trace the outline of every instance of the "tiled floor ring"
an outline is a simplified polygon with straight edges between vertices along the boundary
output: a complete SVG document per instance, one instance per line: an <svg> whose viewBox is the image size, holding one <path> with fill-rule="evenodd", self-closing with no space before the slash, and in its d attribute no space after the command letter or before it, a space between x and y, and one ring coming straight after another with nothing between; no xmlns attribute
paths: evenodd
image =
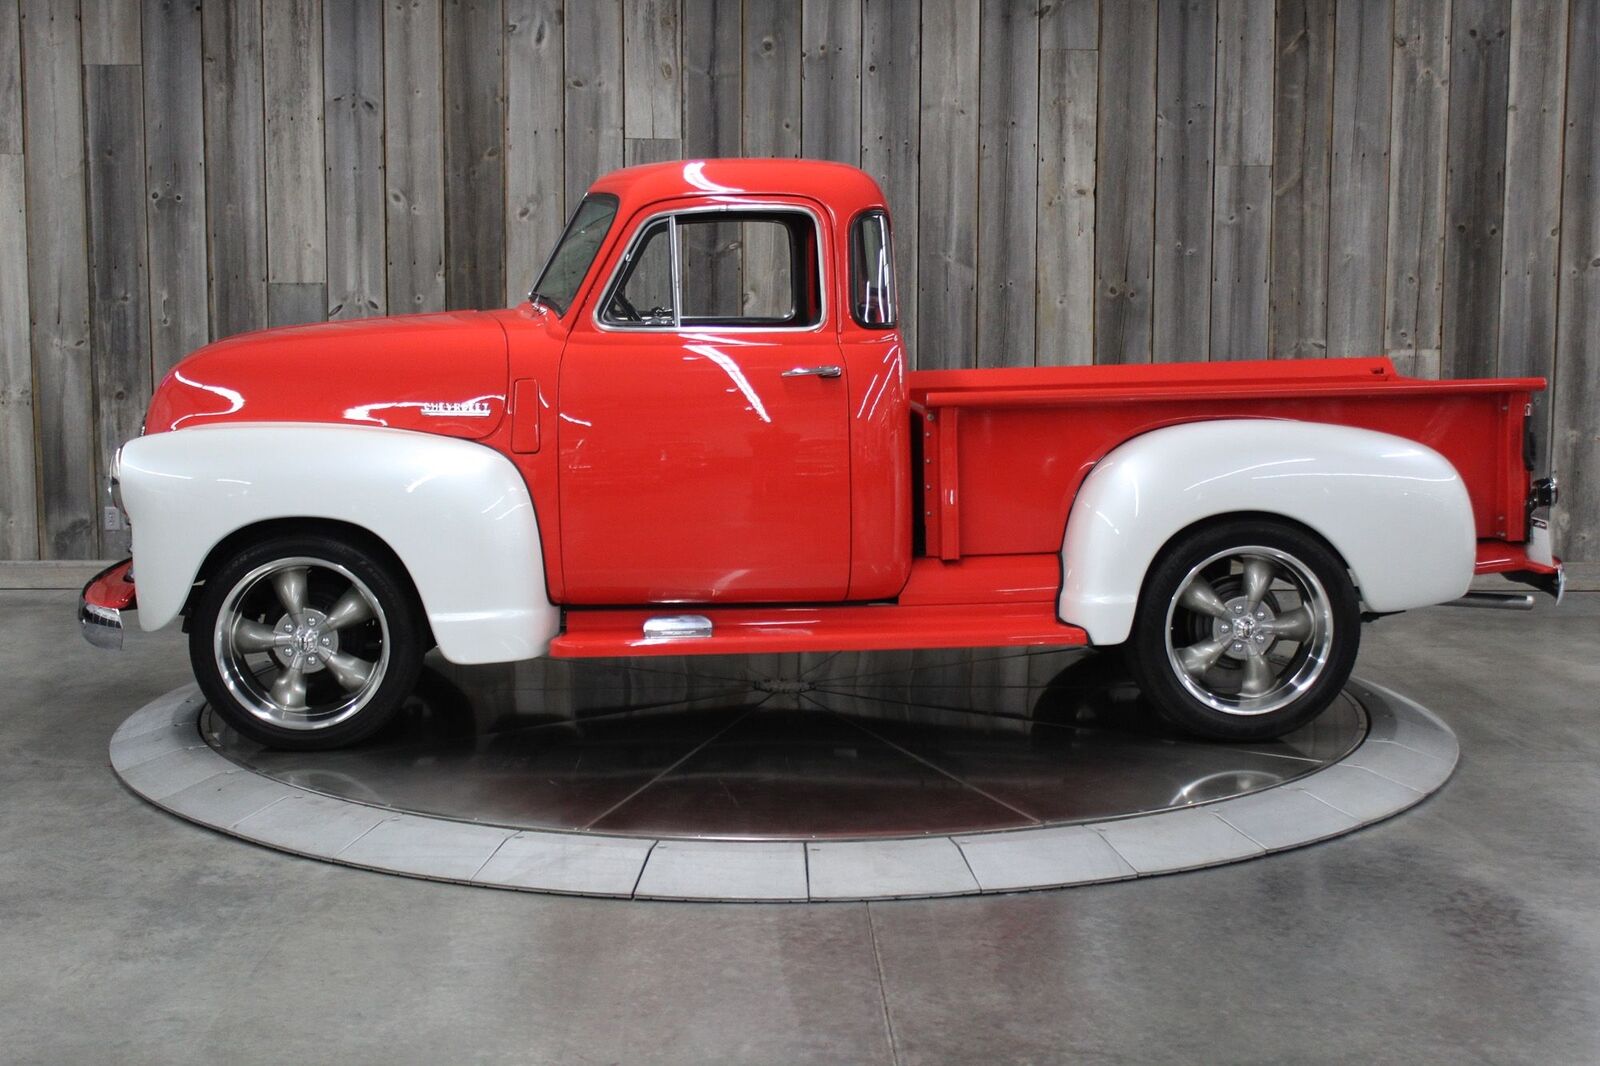
<svg viewBox="0 0 1600 1066"><path fill-rule="evenodd" d="M1036 889L1141 877L1233 862L1342 835L1405 810L1441 787L1455 768L1459 750L1453 732L1424 707L1385 688L1352 681L1350 691L1367 710L1371 726L1365 741L1339 762L1267 790L1202 805L1100 822L952 836L808 842L660 839L503 828L399 812L313 793L255 773L219 755L202 740L196 723L203 701L193 686L173 691L134 713L114 734L109 748L113 769L132 791L173 814L249 841L308 857L396 874L502 888L588 895L664 899L760 901L847 900L941 896Z"/></svg>

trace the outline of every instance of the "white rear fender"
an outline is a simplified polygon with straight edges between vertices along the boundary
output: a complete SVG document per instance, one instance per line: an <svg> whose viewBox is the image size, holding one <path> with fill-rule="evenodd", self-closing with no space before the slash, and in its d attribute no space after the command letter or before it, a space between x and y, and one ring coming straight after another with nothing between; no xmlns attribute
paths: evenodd
<svg viewBox="0 0 1600 1066"><path fill-rule="evenodd" d="M522 478L508 458L482 445L440 436L381 428L314 424L235 424L190 428L138 438L122 448L120 472L122 498L131 520L140 624L146 630L168 625L181 610L204 560L225 537L246 527L277 519L333 520L361 527L386 543L410 574L444 657L457 664L510 661L542 656L559 628L559 614L547 597L537 516Z"/></svg>
<svg viewBox="0 0 1600 1066"><path fill-rule="evenodd" d="M1405 438L1343 426L1281 420L1220 420L1179 425L1150 432L1118 446L1091 471L1072 506L1062 547L1063 585L1059 601L1059 618L1086 629L1095 644L1117 644L1128 638L1144 577L1163 545L1178 532L1207 518L1243 512L1277 515L1302 524L1323 537L1347 562L1367 610L1389 612L1439 603L1462 595L1470 585L1475 563L1475 527L1467 491L1454 467L1435 451Z"/></svg>

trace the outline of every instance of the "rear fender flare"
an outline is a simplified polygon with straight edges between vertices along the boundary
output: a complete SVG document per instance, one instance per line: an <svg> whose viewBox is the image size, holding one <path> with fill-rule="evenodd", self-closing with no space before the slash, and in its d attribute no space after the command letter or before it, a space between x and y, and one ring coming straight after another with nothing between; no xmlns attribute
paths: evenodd
<svg viewBox="0 0 1600 1066"><path fill-rule="evenodd" d="M1062 549L1062 584L1057 611L1062 621L1085 628L1094 644L1119 644L1128 637L1145 575L1165 544L1182 531L1206 519L1241 513L1276 515L1299 523L1325 539L1347 563L1367 611L1390 612L1442 602L1462 595L1470 584L1475 564L1475 527L1467 490L1454 466L1432 449L1405 438L1346 426L1285 420L1240 419L1189 423L1151 431L1119 445L1090 471L1070 509Z"/></svg>
<svg viewBox="0 0 1600 1066"><path fill-rule="evenodd" d="M340 521L367 531L388 546L408 572L445 659L461 664L513 661L544 655L561 622L547 595L538 522L528 490L517 468L503 455L483 445L435 435L382 428L298 423L232 424L196 427L138 438L123 447L119 470L122 498L131 521L140 625L146 631L161 628L177 617L210 552L228 536L264 522L301 519Z"/></svg>

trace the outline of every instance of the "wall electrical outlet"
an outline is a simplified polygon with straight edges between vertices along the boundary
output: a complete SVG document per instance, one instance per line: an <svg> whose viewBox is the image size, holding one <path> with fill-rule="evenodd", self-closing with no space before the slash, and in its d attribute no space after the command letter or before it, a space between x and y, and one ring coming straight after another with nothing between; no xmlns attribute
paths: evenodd
<svg viewBox="0 0 1600 1066"><path fill-rule="evenodd" d="M102 525L103 531L110 532L120 531L124 529L125 525L122 514L116 506L104 506L103 511L103 521Z"/></svg>

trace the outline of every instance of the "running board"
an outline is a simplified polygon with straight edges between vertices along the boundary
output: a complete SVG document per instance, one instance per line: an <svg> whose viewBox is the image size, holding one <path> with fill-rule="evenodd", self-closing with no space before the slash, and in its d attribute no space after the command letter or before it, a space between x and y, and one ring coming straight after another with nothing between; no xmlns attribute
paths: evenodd
<svg viewBox="0 0 1600 1066"><path fill-rule="evenodd" d="M738 654L1021 646L1083 646L1089 642L1085 630L1056 620L1053 601L980 605L850 605L821 607L703 608L692 614L670 614L644 609L573 608L566 611L564 632L551 643L549 655L560 658Z"/></svg>

